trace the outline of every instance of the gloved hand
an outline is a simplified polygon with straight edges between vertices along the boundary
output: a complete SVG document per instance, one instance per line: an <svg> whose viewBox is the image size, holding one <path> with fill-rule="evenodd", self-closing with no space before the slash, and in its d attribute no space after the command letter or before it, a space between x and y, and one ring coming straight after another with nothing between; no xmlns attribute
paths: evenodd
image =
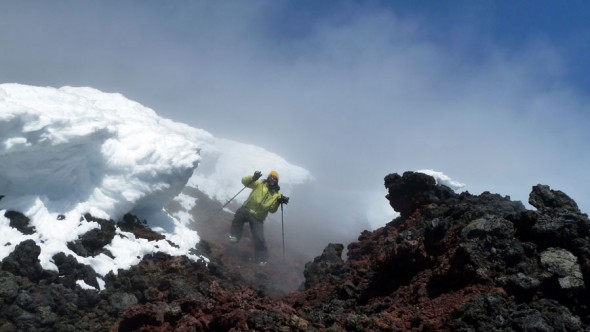
<svg viewBox="0 0 590 332"><path fill-rule="evenodd" d="M282 195L277 199L277 200L279 204L288 204L289 200L289 197Z"/></svg>
<svg viewBox="0 0 590 332"><path fill-rule="evenodd" d="M263 174L259 171L255 171L254 175L253 176L253 180L255 181L259 179L262 175Z"/></svg>

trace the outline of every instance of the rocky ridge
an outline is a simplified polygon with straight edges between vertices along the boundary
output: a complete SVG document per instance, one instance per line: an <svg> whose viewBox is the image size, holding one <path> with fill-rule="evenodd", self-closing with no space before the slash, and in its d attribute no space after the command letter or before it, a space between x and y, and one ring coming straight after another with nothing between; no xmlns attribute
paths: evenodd
<svg viewBox="0 0 590 332"><path fill-rule="evenodd" d="M39 251L34 242L25 240L2 262L0 277L0 331L249 331L464 331L497 330L574 331L587 330L590 325L590 220L567 195L543 185L533 186L529 202L537 211L528 210L520 203L487 191L480 195L458 194L446 187L437 185L432 177L419 172L386 175L387 200L401 216L373 232L364 231L355 242L348 245L347 260L342 259L343 244L329 244L320 256L302 266L304 281L298 291L283 294L267 284L270 275L281 273L280 266L271 266L265 271L236 270L218 245L202 240L195 251L212 259L208 263L160 254L146 256L138 265L105 278L105 290L99 292L82 288L74 281L83 280L92 286L95 272L62 254L53 258L60 272L42 270L37 259ZM109 238L114 221L100 220L101 230L84 236L70 246L78 253L96 254ZM155 237L137 221L129 217L127 226L138 234ZM28 224L19 213L12 212L9 219L24 232Z"/></svg>
<svg viewBox="0 0 590 332"><path fill-rule="evenodd" d="M406 172L401 176L393 173L385 178L389 202L401 216L375 232L364 232L357 241L348 245L348 261L338 260L339 245L333 245L306 267L306 290L289 296L289 301L300 311L309 312L320 329L342 328L348 331L377 330L403 331L408 330L461 330L465 331L502 330L578 331L588 327L589 319L588 295L589 219L577 209L577 204L563 193L542 185L534 186L529 201L538 211L527 211L521 203L488 192L475 196L468 193L456 194L446 187L436 185L434 179L421 173Z"/></svg>

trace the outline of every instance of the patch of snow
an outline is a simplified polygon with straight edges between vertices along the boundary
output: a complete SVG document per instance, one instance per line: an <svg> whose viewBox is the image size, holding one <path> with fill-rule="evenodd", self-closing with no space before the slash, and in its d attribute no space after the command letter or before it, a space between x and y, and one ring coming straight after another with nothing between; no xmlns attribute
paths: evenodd
<svg viewBox="0 0 590 332"><path fill-rule="evenodd" d="M448 176L442 172L429 169L424 169L426 170L419 170L415 171L417 172L429 175L433 177L436 181L436 183L440 185L444 185L450 188L455 191L463 189L463 188L467 186L463 183L453 180Z"/></svg>
<svg viewBox="0 0 590 332"><path fill-rule="evenodd" d="M79 286L83 289L92 290L97 290L96 288L87 284L82 280L77 280L76 283Z"/></svg>

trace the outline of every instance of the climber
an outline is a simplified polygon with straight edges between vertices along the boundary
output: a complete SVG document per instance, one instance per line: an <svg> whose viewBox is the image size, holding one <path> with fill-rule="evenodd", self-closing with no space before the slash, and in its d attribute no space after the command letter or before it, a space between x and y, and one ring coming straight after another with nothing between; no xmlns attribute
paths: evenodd
<svg viewBox="0 0 590 332"><path fill-rule="evenodd" d="M279 176L276 171L271 171L265 180L260 181L258 180L262 175L261 171L256 171L253 176L246 176L242 178L242 184L252 190L249 196L241 207L236 212L231 227L229 237L230 243L237 243L240 239L242 235L244 223L249 222L254 245L255 257L260 267L264 267L267 262L267 249L264 237L263 226L264 221L269 212L273 213L277 211L279 204L288 204L288 197L282 195L278 184Z"/></svg>

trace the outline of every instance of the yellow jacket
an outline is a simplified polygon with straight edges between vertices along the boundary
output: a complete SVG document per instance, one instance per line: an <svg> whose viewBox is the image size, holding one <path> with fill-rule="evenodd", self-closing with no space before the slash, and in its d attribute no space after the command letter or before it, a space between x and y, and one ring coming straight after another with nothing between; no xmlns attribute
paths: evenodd
<svg viewBox="0 0 590 332"><path fill-rule="evenodd" d="M279 204L278 199L281 195L279 190L273 191L269 189L267 183L260 180L252 181L252 176L246 176L242 178L242 184L247 187L253 189L248 198L243 205L243 206L251 215L260 220L264 220L269 212L273 213L277 211Z"/></svg>

